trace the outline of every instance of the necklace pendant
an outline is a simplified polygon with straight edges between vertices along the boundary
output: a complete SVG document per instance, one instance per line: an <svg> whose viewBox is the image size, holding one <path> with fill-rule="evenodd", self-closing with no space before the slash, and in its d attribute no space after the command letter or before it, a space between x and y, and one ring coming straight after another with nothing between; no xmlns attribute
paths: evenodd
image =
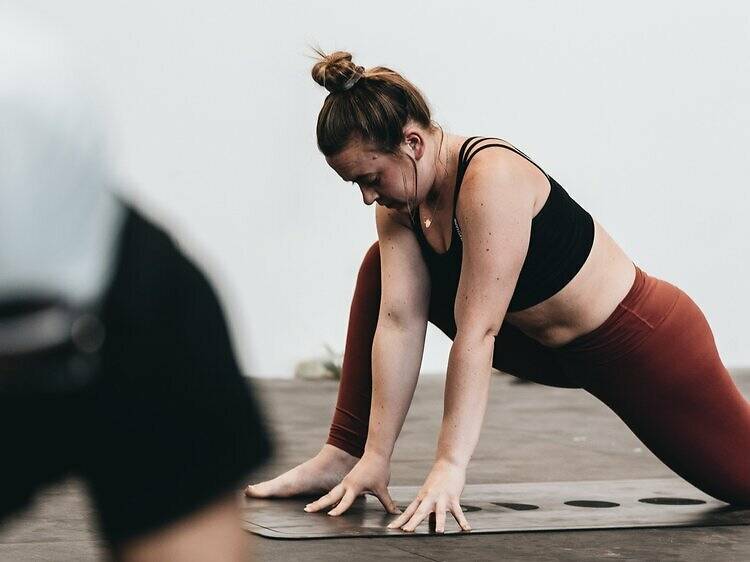
<svg viewBox="0 0 750 562"><path fill-rule="evenodd" d="M429 218L428 218L424 220L425 228L429 228L431 226L432 222L433 221Z"/></svg>

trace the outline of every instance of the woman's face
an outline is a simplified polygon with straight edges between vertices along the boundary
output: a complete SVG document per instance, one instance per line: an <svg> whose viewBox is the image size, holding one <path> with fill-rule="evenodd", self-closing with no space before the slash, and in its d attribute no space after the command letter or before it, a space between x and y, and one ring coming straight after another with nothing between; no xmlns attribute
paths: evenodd
<svg viewBox="0 0 750 562"><path fill-rule="evenodd" d="M342 179L357 184L362 194L364 203L370 205L374 202L394 210L407 210L407 196L411 206L418 205L425 195L426 189L424 185L425 174L420 165L421 156L425 150L419 146L422 140L408 137L400 147L402 154L398 156L378 151L370 144L353 138L342 151L333 156L326 157L326 161ZM417 162L417 174L418 184L415 191L415 174L414 165L409 156Z"/></svg>

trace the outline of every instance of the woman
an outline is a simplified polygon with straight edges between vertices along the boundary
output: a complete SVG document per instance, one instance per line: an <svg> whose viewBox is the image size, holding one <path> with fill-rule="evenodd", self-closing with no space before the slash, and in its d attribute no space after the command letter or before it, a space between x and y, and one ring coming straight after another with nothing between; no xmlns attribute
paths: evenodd
<svg viewBox="0 0 750 562"><path fill-rule="evenodd" d="M353 64L349 53L337 52L323 57L313 68L313 78L330 91L318 118L317 139L328 164L345 180L357 182L366 204L376 203L378 242L367 252L359 274L350 317L339 397L328 442L317 456L274 479L247 488L248 496L265 497L329 491L305 509L313 512L339 503L328 514L341 515L363 491L376 495L390 513L399 513L388 493L389 460L415 388L428 319L453 339L447 370L443 419L434 466L414 501L388 527L412 531L430 512L435 512L437 532L444 531L446 511L450 511L465 531L470 528L459 506L467 465L478 439L488 393L491 367L547 385L583 388L607 404L664 463L689 482L722 501L750 505L750 406L737 389L718 355L711 330L698 306L678 287L651 276L636 266L596 220L575 202L558 183L512 145L500 139L446 135L433 121L421 92L398 74L382 66L367 71Z"/></svg>

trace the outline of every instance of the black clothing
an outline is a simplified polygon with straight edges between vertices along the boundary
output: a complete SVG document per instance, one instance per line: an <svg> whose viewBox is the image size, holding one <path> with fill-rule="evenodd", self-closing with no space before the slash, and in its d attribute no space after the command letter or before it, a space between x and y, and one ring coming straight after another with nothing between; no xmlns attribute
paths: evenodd
<svg viewBox="0 0 750 562"><path fill-rule="evenodd" d="M72 473L82 477L91 491L105 537L113 543L157 529L208 504L237 488L249 471L268 458L271 449L262 418L247 382L236 364L222 310L214 292L202 273L182 254L166 234L131 209L121 232L118 265L100 312L106 336L98 358L98 373L89 383L66 390L0 392L0 431L3 437L3 459L0 471L0 518L25 505L39 486Z"/></svg>
<svg viewBox="0 0 750 562"><path fill-rule="evenodd" d="M504 144L495 143L485 144L476 148L484 139L499 140L488 137L470 137L463 144L460 150L454 197L451 244L445 253L436 253L426 240L420 224L418 207L413 213L412 223L429 270L435 297L444 297L455 301L460 275L462 255L461 230L455 216L455 209L462 181L468 166L475 154L487 148L498 147L511 150L527 159L544 173L550 183L550 193L544 205L533 219L528 250L513 294L508 307L509 312L526 309L547 299L563 288L578 272L585 262L593 246L594 232L594 222L590 214L571 198L564 188L519 150Z"/></svg>

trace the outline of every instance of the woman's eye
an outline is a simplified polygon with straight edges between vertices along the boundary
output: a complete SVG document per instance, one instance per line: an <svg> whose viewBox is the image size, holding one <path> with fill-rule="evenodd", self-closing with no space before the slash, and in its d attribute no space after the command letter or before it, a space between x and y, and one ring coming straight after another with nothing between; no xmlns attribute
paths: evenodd
<svg viewBox="0 0 750 562"><path fill-rule="evenodd" d="M376 178L361 181L361 183L359 182L353 181L349 182L353 185L366 186L379 186L380 184L380 179L376 177Z"/></svg>

